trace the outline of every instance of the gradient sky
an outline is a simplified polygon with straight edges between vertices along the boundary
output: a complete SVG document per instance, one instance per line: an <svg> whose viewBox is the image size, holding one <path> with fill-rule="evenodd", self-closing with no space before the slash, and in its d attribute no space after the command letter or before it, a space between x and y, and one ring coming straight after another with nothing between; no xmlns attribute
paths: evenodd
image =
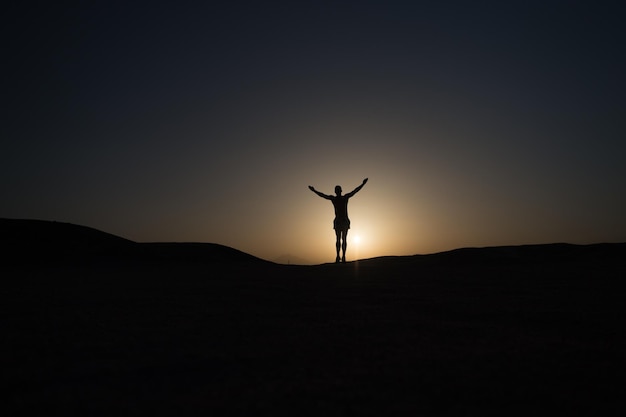
<svg viewBox="0 0 626 417"><path fill-rule="evenodd" d="M269 260L288 253L316 263L334 261L333 205L309 192L308 184L329 195L339 183L347 193L369 176L369 183L350 202L351 238L359 234L361 241L348 247L348 259L436 252L460 247L559 242L582 243L626 241L626 30L626 14L619 2L537 1L412 1L222 2L77 2L73 6L23 1L4 10L3 87L0 217L53 220L86 225L137 241L188 241L221 243Z"/></svg>

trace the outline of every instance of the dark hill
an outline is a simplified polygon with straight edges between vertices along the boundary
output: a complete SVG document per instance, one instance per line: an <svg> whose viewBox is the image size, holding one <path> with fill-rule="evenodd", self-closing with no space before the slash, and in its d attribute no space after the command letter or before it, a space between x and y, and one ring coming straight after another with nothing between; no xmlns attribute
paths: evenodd
<svg viewBox="0 0 626 417"><path fill-rule="evenodd" d="M91 228L74 224L50 221L23 219L0 219L0 246L7 263L29 263L33 264L72 260L83 260L96 256L119 256L125 253L130 253L136 244L129 240Z"/></svg>
<svg viewBox="0 0 626 417"><path fill-rule="evenodd" d="M263 260L241 251L223 245L211 243L140 243L138 248L140 255L143 259L173 262L216 263L226 263L236 265L260 263L272 264L271 262Z"/></svg>
<svg viewBox="0 0 626 417"><path fill-rule="evenodd" d="M221 245L184 243L136 243L86 227L50 222L2 220L0 224L4 248L29 256L28 262L10 265L0 262L3 289L0 293L5 409L18 411L4 415L171 416L223 415L328 416L379 416L383 415L432 416L625 415L625 345L626 244L573 245L563 244L460 249L438 254L377 258L337 265L298 266L273 264ZM35 263L47 253L57 262Z"/></svg>
<svg viewBox="0 0 626 417"><path fill-rule="evenodd" d="M88 227L67 223L52 221L21 219L0 219L0 233L2 245L25 247L57 247L61 246L70 247L111 247L132 244L132 241L107 233Z"/></svg>
<svg viewBox="0 0 626 417"><path fill-rule="evenodd" d="M0 219L0 246L6 263L25 263L83 261L105 257L110 259L130 261L183 262L204 262L213 263L218 262L242 264L253 262L267 262L248 254L223 245L208 243L139 243L89 227L67 223L51 221L23 219Z"/></svg>
<svg viewBox="0 0 626 417"><path fill-rule="evenodd" d="M449 251L424 255L400 256L385 256L358 261L362 265L368 265L384 267L405 267L411 264L415 267L428 266L466 267L483 265L490 266L538 265L552 263L568 263L616 261L626 258L626 243L603 243L584 245L562 243L546 244L490 247L472 248L461 248Z"/></svg>
<svg viewBox="0 0 626 417"><path fill-rule="evenodd" d="M139 243L89 227L60 222L24 219L0 219L0 246L5 262L32 263L56 261L61 262L83 260L104 256L110 259L165 262L222 263L237 265L248 265L257 263L274 264L236 249L213 243ZM472 248L462 248L434 254L406 256L387 256L361 260L360 265L376 268L404 268L408 266L419 267L425 266L464 267L483 265L514 265L574 262L599 262L626 258L626 243L609 243L586 245L557 243L549 244Z"/></svg>

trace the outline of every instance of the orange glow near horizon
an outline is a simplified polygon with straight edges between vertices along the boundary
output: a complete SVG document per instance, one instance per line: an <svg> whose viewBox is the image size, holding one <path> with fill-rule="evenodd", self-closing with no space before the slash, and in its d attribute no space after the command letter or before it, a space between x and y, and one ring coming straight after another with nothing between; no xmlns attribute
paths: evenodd
<svg viewBox="0 0 626 417"><path fill-rule="evenodd" d="M486 203L485 191L475 184L449 175L407 175L407 165L398 164L391 170L384 170L369 159L375 169L367 170L365 166L358 167L362 175L347 175L343 172L330 172L316 181L316 172L294 170L292 175L266 174L258 183L267 186L247 187L243 184L226 190L217 198L214 194L198 197L195 205L178 207L165 205L136 221L130 217L124 222L98 224L88 219L55 219L87 225L137 241L167 241L206 242L222 244L271 261L288 256L304 263L317 264L335 261L335 236L332 226L334 214L332 203L313 194L306 186L312 185L322 192L330 195L337 183L349 192L358 185L363 177L369 177L369 182L350 201L348 206L351 228L348 237L347 261L391 255L397 256L434 253L464 247L472 247L564 242L581 244L623 240L618 227L613 236L606 233L611 223L602 224L602 219L594 219L597 230L587 226L593 222L577 213L564 213L545 210L543 204L537 204L519 189L520 195L499 200L497 204Z"/></svg>
<svg viewBox="0 0 626 417"><path fill-rule="evenodd" d="M350 168L362 175L355 176L341 169L320 175L310 157L302 159L302 170L289 166L282 172L271 171L274 160L254 167L245 179L219 192L200 194L194 189L183 190L184 198L195 203L176 205L174 200L158 205L146 215L122 217L99 223L91 219L61 218L53 219L87 225L140 242L156 241L203 242L222 244L271 261L288 256L304 263L317 264L335 261L335 236L332 226L334 214L332 203L315 195L306 186L312 185L322 192L330 195L337 183L348 192L358 185L365 176L370 180L350 201L348 206L351 228L348 237L347 261L390 255L397 256L434 253L464 247L473 247L564 242L581 244L624 240L618 226L611 235L611 220L617 217L593 218L593 212L547 210L548 202L563 197L546 195L537 200L536 191L518 187L515 194L504 194L500 189L499 200L489 199L491 190L469 176L434 170L428 163L404 159L398 154L394 166L379 156L375 158L366 153ZM253 178L256 171L264 173L262 177Z"/></svg>

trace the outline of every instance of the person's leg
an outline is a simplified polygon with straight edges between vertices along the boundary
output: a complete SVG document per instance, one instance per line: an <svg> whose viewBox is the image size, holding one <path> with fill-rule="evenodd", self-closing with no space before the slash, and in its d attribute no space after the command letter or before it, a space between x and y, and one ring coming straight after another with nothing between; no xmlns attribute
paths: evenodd
<svg viewBox="0 0 626 417"><path fill-rule="evenodd" d="M335 230L336 234L336 261L337 263L340 261L339 252L340 254L341 240L341 231L339 230Z"/></svg>
<svg viewBox="0 0 626 417"><path fill-rule="evenodd" d="M347 238L348 230L344 230L342 234L342 249L343 253L342 260L344 263L346 260L345 256L347 247Z"/></svg>

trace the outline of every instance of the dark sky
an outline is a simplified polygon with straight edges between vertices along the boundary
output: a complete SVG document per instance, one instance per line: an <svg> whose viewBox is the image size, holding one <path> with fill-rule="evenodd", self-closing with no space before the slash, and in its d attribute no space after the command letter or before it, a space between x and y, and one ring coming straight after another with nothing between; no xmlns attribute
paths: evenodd
<svg viewBox="0 0 626 417"><path fill-rule="evenodd" d="M316 263L334 259L333 207L307 190L309 184L330 195L338 183L348 192L368 176L371 180L350 203L351 236L360 235L360 243L352 245L352 257L425 253L461 247L554 242L588 243L626 240L626 87L625 12L618 2L544 1L442 2L351 1L347 2L130 2L22 3L5 8L3 35L3 96L0 217L45 219L83 224L139 241L196 241L221 243L269 259L288 252Z"/></svg>

